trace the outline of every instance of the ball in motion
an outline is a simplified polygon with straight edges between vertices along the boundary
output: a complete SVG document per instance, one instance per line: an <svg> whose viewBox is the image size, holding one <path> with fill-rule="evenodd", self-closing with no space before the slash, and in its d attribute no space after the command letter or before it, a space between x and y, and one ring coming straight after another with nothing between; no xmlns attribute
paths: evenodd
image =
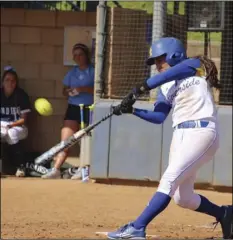
<svg viewBox="0 0 233 240"><path fill-rule="evenodd" d="M45 116L49 116L53 114L53 109L51 104L47 99L43 98L38 98L35 102L34 104L35 108L40 115Z"/></svg>

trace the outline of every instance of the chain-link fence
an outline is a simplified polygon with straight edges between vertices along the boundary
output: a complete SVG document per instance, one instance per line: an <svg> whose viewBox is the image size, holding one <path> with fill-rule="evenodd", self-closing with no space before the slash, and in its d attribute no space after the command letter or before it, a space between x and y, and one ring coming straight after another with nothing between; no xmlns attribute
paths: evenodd
<svg viewBox="0 0 233 240"><path fill-rule="evenodd" d="M222 88L220 92L220 98L218 91L216 97L216 102L223 104L232 104L232 54L233 28L232 24L233 14L233 2L193 2L153 2L143 2L146 4L151 4L151 12L138 9L128 9L124 8L123 2L120 3L122 7L107 8L106 29L106 34L104 61L104 85L102 98L120 99L128 93L135 85L140 84L153 73L154 75L156 71L146 66L145 62L149 54L151 42L163 36L171 36L176 37L183 41L187 49L188 56L205 55L212 59L216 64L219 71L220 82L222 83ZM136 2L130 2L133 8ZM149 99L149 94L144 99ZM141 5L138 1L136 6ZM130 7L128 2L127 7Z"/></svg>
<svg viewBox="0 0 233 240"><path fill-rule="evenodd" d="M220 94L220 104L227 104L232 105L232 91L233 73L232 69L233 63L233 42L232 44L233 38L233 20L232 22L233 16L233 3L232 1L230 2L225 2L225 6L224 25L224 29L222 32L221 45L221 49L220 76L220 80L222 84L222 88Z"/></svg>
<svg viewBox="0 0 233 240"><path fill-rule="evenodd" d="M107 26L106 55L105 53L105 78L106 82L104 91L105 97L116 98L121 98L127 94L136 84L141 83L144 79L148 77L150 73L150 69L145 65L145 61L149 55L151 39L152 16L143 11L118 8L108 9Z"/></svg>

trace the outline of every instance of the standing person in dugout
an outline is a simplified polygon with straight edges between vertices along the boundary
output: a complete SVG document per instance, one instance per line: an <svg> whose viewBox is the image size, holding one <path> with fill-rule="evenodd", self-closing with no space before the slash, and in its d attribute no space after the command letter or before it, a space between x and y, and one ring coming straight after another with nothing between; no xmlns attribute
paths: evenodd
<svg viewBox="0 0 233 240"><path fill-rule="evenodd" d="M63 81L63 95L68 98L68 102L67 111L66 111L62 130L61 131L61 140L64 140L71 136L80 129L81 118L80 113L80 109L79 105L84 103L84 123L88 125L89 119L89 106L93 104L94 80L94 68L91 63L89 50L87 46L80 43L78 43L73 46L72 52L74 61L77 65L70 70L66 75ZM68 150L65 150L57 155L54 160L55 160L54 167L50 169L48 173L42 176L42 178L61 178L61 173L60 169L63 164L67 158L68 154ZM73 173L81 176L81 170L78 168L76 173Z"/></svg>
<svg viewBox="0 0 233 240"><path fill-rule="evenodd" d="M232 212L232 206L223 205L219 206L211 202L205 197L194 192L194 184L197 172L203 165L212 160L219 146L219 135L217 115L216 109L211 90L212 87L219 88L216 65L211 60L203 56L187 58L185 49L183 45L178 39L172 38L162 38L152 44L152 55L147 61L148 66L155 65L159 73L151 77L145 81L143 85L134 89L127 97L122 100L121 104L114 108L114 114L119 115L128 113L155 124L162 124L173 108L173 113L172 117L174 131L170 149L169 164L160 181L157 191L139 217L135 220L125 225L114 232L108 233L108 238L113 239L146 239L146 228L150 222L166 209L172 198L179 206L214 217L221 226L224 239L233 239ZM159 94L153 111L133 108L136 98L147 91L160 87Z"/></svg>
<svg viewBox="0 0 233 240"><path fill-rule="evenodd" d="M25 177L25 157L23 148L21 140L27 138L28 134L28 129L26 125L29 111L31 113L31 108L29 98L27 94L24 90L19 87L19 79L17 74L15 70L11 67L6 67L2 77L1 96L1 144L5 145L11 154L11 158L3 159L3 161L12 161L13 165L12 167L16 168L16 177ZM5 163L2 164L5 165Z"/></svg>

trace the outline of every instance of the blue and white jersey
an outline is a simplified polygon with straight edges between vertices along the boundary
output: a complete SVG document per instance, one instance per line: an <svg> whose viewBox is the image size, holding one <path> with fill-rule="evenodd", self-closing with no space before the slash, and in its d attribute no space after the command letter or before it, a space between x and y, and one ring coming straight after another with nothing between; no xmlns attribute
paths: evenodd
<svg viewBox="0 0 233 240"><path fill-rule="evenodd" d="M153 111L144 110L135 108L133 114L144 120L157 124L163 123L169 114L172 109L173 111L172 117L173 119L173 127L185 121L202 120L217 122L217 114L216 107L212 93L211 88L206 80L206 74L205 69L199 58L191 58L185 60L178 64L146 80L146 84L150 90L159 87L160 87Z"/></svg>
<svg viewBox="0 0 233 240"><path fill-rule="evenodd" d="M159 94L158 99L162 99L168 103L172 107L173 113L172 112L173 127L180 123L191 120L196 120L207 119L216 122L216 108L210 87L204 77L196 76L189 77L178 81L172 81L161 85Z"/></svg>
<svg viewBox="0 0 233 240"><path fill-rule="evenodd" d="M155 107L162 104L166 104L165 110L167 111L168 107L173 110L173 127L183 122L191 120L199 120L204 119L216 122L217 118L216 109L211 89L208 82L206 80L206 73L204 68L198 58L189 58L163 72L153 76L147 80L147 84L151 90L152 89L160 86L160 89L157 100L155 104Z"/></svg>

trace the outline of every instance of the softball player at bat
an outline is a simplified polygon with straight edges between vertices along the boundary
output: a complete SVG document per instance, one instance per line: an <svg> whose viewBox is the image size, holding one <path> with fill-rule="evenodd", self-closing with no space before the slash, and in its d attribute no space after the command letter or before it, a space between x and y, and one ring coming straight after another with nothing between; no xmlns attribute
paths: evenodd
<svg viewBox="0 0 233 240"><path fill-rule="evenodd" d="M160 181L157 191L139 217L134 221L127 224L116 231L108 233L108 238L113 239L145 239L147 225L165 209L173 198L176 204L180 206L197 212L206 214L216 218L217 223L220 222L224 239L232 239L233 235L232 230L232 206L219 206L211 202L205 197L194 192L194 184L197 171L205 164L213 158L219 146L219 137L217 115L215 105L211 91L211 87L219 88L216 67L212 61L203 56L187 58L185 49L183 45L178 39L172 38L162 38L152 44L152 55L147 61L148 65L156 65L159 74L151 77L145 81L143 85L134 89L119 105L114 108L114 114L119 115L126 113L131 113L136 116L152 123L159 124L163 123L171 110L173 108L173 125L174 131L170 151L169 164ZM135 102L137 97L145 92L158 87L160 86L159 94L154 106L154 111L139 109L132 107Z"/></svg>
<svg viewBox="0 0 233 240"><path fill-rule="evenodd" d="M63 127L61 131L61 140L64 140L71 136L80 129L81 120L80 111L80 105L83 104L84 110L84 123L88 123L89 119L89 111L88 106L93 104L94 78L94 68L91 64L89 50L87 46L83 44L79 43L73 46L72 52L74 61L77 65L70 70L66 75L63 81L64 86L63 91L64 96L68 97L68 105L64 120ZM61 174L60 169L62 165L65 161L68 155L68 150L64 150L66 151L61 152L56 156L55 161L54 168L50 169L48 173L42 176L42 178L61 178Z"/></svg>

